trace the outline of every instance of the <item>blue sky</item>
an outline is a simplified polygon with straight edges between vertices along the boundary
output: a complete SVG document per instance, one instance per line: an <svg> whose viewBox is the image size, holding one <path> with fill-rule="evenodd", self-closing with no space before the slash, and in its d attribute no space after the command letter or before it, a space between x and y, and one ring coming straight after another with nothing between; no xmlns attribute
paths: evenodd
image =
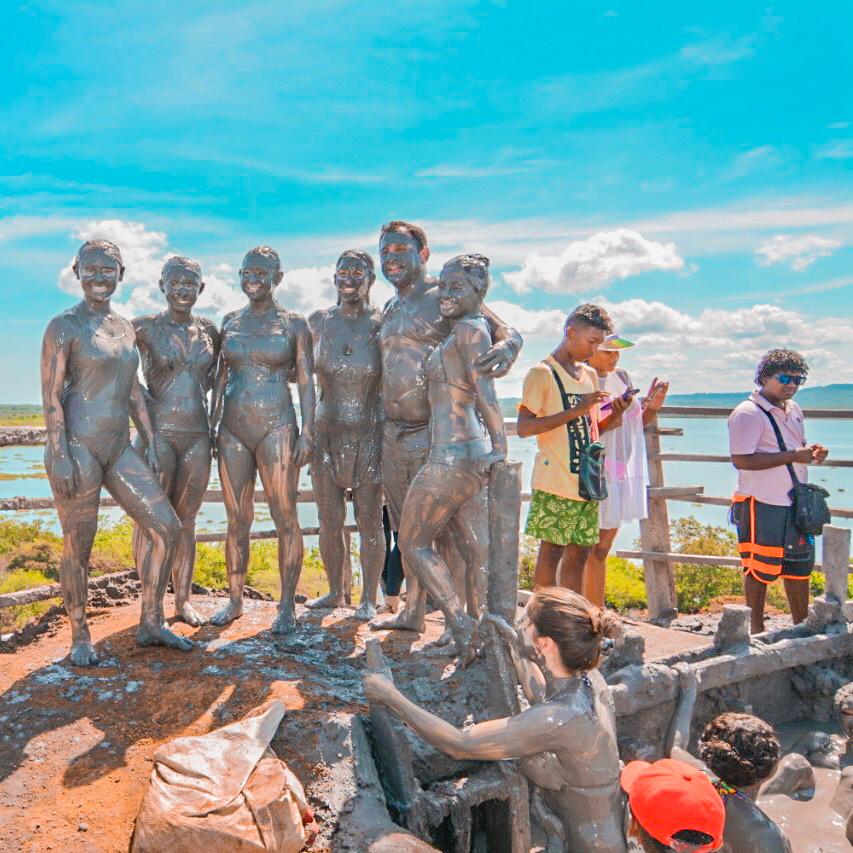
<svg viewBox="0 0 853 853"><path fill-rule="evenodd" d="M853 76L849 51L853 7L840 1L819 4L728 2L416 2L390 5L349 2L65 2L10 2L4 9L0 190L0 307L4 316L0 402L38 401L38 348L45 323L76 298L67 265L83 236L112 236L125 252L128 274L117 303L128 314L158 309L157 272L169 253L187 253L203 262L208 288L200 307L213 317L240 304L235 275L245 249L264 241L280 249L286 273L278 298L301 312L331 303L331 265L345 247L375 248L379 225L392 217L417 221L426 228L433 250L432 271L461 250L481 251L493 260L491 304L524 333L527 342L518 368L501 388L515 394L525 369L554 346L562 317L580 300L601 300L638 346L624 360L639 382L667 374L678 392L748 388L757 356L771 346L793 346L809 355L815 384L853 380L851 332L853 233ZM381 281L375 301L389 292Z"/></svg>

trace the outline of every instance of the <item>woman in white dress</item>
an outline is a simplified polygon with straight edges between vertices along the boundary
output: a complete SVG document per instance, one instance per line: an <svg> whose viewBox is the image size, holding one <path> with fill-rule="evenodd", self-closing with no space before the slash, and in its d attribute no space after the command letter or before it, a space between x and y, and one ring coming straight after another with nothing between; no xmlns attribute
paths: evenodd
<svg viewBox="0 0 853 853"><path fill-rule="evenodd" d="M668 382L658 382L656 377L652 382L647 395L641 402L631 395L630 404L620 413L614 412L608 417L608 408L602 408L601 415L606 417L607 428L602 428L601 440L605 447L605 473L608 497L600 503L600 531L598 544L593 546L585 564L583 594L590 601L600 607L604 605L605 570L607 557L621 523L647 518L647 470L643 427L655 417L663 404L668 390ZM601 389L609 393L613 400L634 390L627 372L617 367L621 351L634 345L614 333L605 338L588 362L597 372Z"/></svg>

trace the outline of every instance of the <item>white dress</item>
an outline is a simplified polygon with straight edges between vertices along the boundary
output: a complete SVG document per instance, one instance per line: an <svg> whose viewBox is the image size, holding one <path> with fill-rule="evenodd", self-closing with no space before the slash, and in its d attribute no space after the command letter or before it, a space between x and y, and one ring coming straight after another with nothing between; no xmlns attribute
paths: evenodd
<svg viewBox="0 0 853 853"><path fill-rule="evenodd" d="M635 396L629 407L624 411L620 426L603 433L600 439L605 448L605 473L608 497L600 503L600 529L616 529L624 522L647 518L647 469L642 417L642 406ZM608 374L601 386L614 397L622 395L628 387L615 370Z"/></svg>

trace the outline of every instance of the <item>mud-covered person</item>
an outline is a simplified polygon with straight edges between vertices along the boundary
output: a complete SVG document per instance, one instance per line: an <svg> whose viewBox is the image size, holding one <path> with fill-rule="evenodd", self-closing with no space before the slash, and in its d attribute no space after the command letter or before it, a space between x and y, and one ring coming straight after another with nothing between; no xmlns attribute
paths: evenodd
<svg viewBox="0 0 853 853"><path fill-rule="evenodd" d="M600 388L596 371L585 363L613 330L612 320L603 308L587 303L576 307L566 319L563 338L551 354L532 368L525 376L517 421L517 435L522 438L536 436L538 448L532 476L530 508L525 532L540 541L534 574L535 588L556 585L559 565L561 585L582 592L584 568L589 553L599 539L599 503L581 497L579 476L581 451L598 437L598 406L610 397ZM617 398L612 401L612 415L617 418L628 404ZM568 403L564 406L561 384Z"/></svg>
<svg viewBox="0 0 853 853"><path fill-rule="evenodd" d="M703 772L681 761L670 759L662 759L651 764L644 761L630 762L622 771L621 784L628 796L628 837L637 849L646 853L702 853L721 849L726 814L720 797L708 778ZM747 853L748 848L739 848L738 853Z"/></svg>
<svg viewBox="0 0 853 853"><path fill-rule="evenodd" d="M738 473L736 491L732 501L730 520L736 525L743 573L746 604L752 609L751 629L754 634L764 630L764 611L768 585L782 578L794 625L804 621L807 615L810 576L814 566L815 552L813 536L802 534L796 526L790 493L793 487L791 469L799 482L808 481L808 464L821 464L827 457L828 449L818 443L806 444L803 412L793 398L807 378L808 366L803 356L793 350L775 349L768 352L758 364L755 377L756 390L731 413L728 422L730 458ZM774 422L786 449L781 451Z"/></svg>
<svg viewBox="0 0 853 853"><path fill-rule="evenodd" d="M478 723L462 730L413 703L383 674L369 673L363 678L367 700L385 705L433 747L458 760L496 761L519 758L519 769L537 789L535 805L549 827L549 834L562 839L562 850L590 853L623 853L627 850L624 829L624 797L619 785L620 768L616 737L615 711L609 688L597 668L604 639L621 633L617 616L593 605L574 591L551 587L535 591L516 629L492 614L485 617L508 646L520 684L531 707L514 716Z"/></svg>
<svg viewBox="0 0 853 853"><path fill-rule="evenodd" d="M402 509L410 484L426 461L429 451L429 425L430 413L426 377L426 360L432 350L443 342L451 332L451 321L442 315L439 306L438 280L426 273L430 253L425 232L416 225L395 219L382 227L379 246L382 273L397 292L383 310L379 339L382 363L381 393L384 412L382 459L382 477L385 500L393 531L399 532ZM505 375L516 360L522 345L521 336L483 305L481 313L489 329L492 345L476 362L476 369L494 379ZM400 613L372 622L374 628L423 631L426 597L413 573L406 571L407 594L405 604ZM452 554L451 536L444 532L439 543L443 553ZM462 581L461 559L450 560L456 582Z"/></svg>

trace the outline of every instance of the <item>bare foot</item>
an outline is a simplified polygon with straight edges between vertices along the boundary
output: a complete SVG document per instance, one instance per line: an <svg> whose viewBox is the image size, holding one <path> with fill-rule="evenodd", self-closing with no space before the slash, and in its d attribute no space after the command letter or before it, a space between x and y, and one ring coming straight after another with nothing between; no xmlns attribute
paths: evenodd
<svg viewBox="0 0 853 853"><path fill-rule="evenodd" d="M425 625L423 616L406 609L401 612L393 616L382 619L378 619L371 622L369 627L373 630L404 630L413 631L419 633L423 632Z"/></svg>
<svg viewBox="0 0 853 853"><path fill-rule="evenodd" d="M210 624L221 626L226 625L238 618L242 615L243 606L242 598L237 600L230 600L228 604L213 615L210 620Z"/></svg>
<svg viewBox="0 0 853 853"><path fill-rule="evenodd" d="M324 596L307 601L305 605L308 609L328 609L344 607L346 603L343 593L331 593Z"/></svg>
<svg viewBox="0 0 853 853"><path fill-rule="evenodd" d="M178 620L182 621L191 626L196 627L204 625L207 621L188 601L179 606L176 605L176 611L175 615Z"/></svg>
<svg viewBox="0 0 853 853"><path fill-rule="evenodd" d="M279 635L286 635L294 632L297 626L297 622L292 604L290 607L280 606L278 614L271 627L271 633Z"/></svg>
<svg viewBox="0 0 853 853"><path fill-rule="evenodd" d="M375 607L371 602L363 601L357 609L354 615L357 620L362 621L369 621L375 618L377 612Z"/></svg>
<svg viewBox="0 0 853 853"><path fill-rule="evenodd" d="M69 656L71 663L76 666L90 666L98 663L98 657L89 637L89 636L73 641Z"/></svg>
<svg viewBox="0 0 853 853"><path fill-rule="evenodd" d="M158 645L183 651L188 652L194 648L194 644L189 640L174 633L161 625L152 626L147 624L140 624L135 635L136 644L140 646L147 646Z"/></svg>
<svg viewBox="0 0 853 853"><path fill-rule="evenodd" d="M449 645L453 640L453 635L450 628L445 628L443 632L438 639L437 639L431 644L437 647L441 647Z"/></svg>

